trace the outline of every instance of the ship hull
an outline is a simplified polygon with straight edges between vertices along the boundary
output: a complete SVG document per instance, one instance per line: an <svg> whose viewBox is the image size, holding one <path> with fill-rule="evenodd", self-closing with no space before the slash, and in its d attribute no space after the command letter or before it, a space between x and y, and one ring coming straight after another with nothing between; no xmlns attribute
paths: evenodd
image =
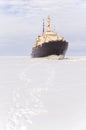
<svg viewBox="0 0 86 130"><path fill-rule="evenodd" d="M44 57L52 55L58 55L56 56L62 55L64 57L68 47L68 42L64 41L51 41L53 42L44 43L40 46L34 47L32 48L32 52L31 56L34 58L39 57Z"/></svg>

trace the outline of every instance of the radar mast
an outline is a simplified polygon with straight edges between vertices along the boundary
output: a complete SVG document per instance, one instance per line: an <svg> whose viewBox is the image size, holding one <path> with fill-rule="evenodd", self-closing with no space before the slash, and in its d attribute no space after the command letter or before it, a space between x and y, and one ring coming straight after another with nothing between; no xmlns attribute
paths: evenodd
<svg viewBox="0 0 86 130"><path fill-rule="evenodd" d="M47 31L50 32L51 31L50 28L50 23L51 21L49 16L48 15L47 24Z"/></svg>

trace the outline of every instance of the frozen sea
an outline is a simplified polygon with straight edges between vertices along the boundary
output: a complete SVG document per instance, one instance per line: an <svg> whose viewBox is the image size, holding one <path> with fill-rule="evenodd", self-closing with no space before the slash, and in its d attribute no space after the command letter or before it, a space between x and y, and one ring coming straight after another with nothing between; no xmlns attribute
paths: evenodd
<svg viewBox="0 0 86 130"><path fill-rule="evenodd" d="M68 57L68 56L63 60L57 60L57 58L36 58L34 59L28 56L22 56L18 57L13 56L7 57L4 56L0 57L0 130L86 130L86 56L77 57L73 56L74 57Z"/></svg>

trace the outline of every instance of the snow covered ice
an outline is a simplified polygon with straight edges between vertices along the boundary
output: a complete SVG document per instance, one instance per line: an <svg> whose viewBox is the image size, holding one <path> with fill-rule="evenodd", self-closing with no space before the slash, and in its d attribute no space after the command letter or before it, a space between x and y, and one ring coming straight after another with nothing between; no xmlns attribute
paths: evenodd
<svg viewBox="0 0 86 130"><path fill-rule="evenodd" d="M37 58L33 59L28 56L24 57L20 56L22 57L0 57L0 130L85 130L86 128L86 57L68 57L63 60L58 60L54 58L50 59L46 58Z"/></svg>

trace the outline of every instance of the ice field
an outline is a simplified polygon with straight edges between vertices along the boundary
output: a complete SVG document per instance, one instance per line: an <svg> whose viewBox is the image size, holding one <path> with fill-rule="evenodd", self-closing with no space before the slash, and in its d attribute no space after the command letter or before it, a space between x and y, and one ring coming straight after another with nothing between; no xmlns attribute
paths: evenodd
<svg viewBox="0 0 86 130"><path fill-rule="evenodd" d="M32 59L31 57L27 56L23 57L23 56L18 57L13 56L7 57L3 56L1 57L0 58L0 130L86 130L86 58L85 56L79 57L68 57L68 56L63 60L57 60L56 57L51 59L45 58L38 58Z"/></svg>

